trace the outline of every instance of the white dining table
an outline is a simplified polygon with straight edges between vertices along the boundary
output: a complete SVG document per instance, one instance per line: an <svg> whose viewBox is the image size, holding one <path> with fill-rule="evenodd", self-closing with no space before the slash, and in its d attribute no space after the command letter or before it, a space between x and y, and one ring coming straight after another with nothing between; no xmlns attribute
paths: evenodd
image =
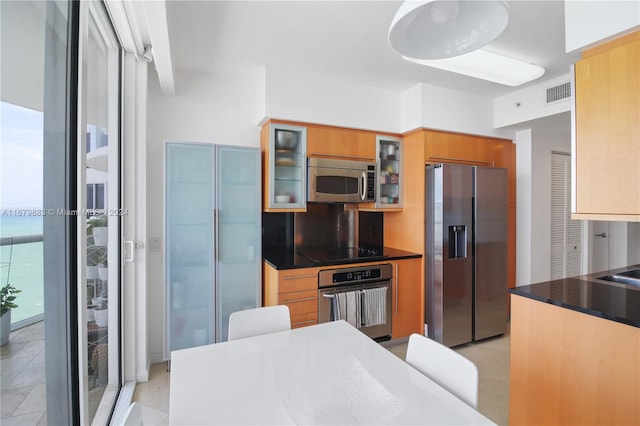
<svg viewBox="0 0 640 426"><path fill-rule="evenodd" d="M345 321L335 321L297 329L175 351L171 354L170 397L170 425L253 424L262 425L305 424L419 424L452 425L494 424L493 422L412 367Z"/></svg>

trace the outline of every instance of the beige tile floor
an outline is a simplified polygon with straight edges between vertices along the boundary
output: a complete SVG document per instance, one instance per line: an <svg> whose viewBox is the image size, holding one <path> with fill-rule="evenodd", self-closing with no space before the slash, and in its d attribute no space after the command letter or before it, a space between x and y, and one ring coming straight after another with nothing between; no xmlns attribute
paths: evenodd
<svg viewBox="0 0 640 426"><path fill-rule="evenodd" d="M45 347L43 338L44 328L44 322L39 322L11 333L9 342L0 348L1 390L1 422L2 426L17 425L46 425Z"/></svg>
<svg viewBox="0 0 640 426"><path fill-rule="evenodd" d="M508 425L509 375L509 334L503 336L476 343L461 346L456 348L457 351L475 363L479 370L479 402L478 410L484 415L499 425ZM167 372L166 363L152 365L149 382L137 384L133 399L142 405L145 425L168 425L170 373ZM401 359L405 360L407 344L405 343L386 347L393 353Z"/></svg>
<svg viewBox="0 0 640 426"><path fill-rule="evenodd" d="M40 321L11 332L9 342L0 347L1 396L0 407L0 424L4 426L15 425L47 425L47 415L45 359L44 321ZM104 391L104 387L95 387L89 391L90 415L94 415Z"/></svg>

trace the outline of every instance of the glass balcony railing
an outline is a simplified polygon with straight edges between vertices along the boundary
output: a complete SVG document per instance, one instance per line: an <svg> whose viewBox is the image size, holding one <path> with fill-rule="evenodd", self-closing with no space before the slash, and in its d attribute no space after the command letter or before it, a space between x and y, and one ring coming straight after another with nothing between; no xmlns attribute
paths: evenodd
<svg viewBox="0 0 640 426"><path fill-rule="evenodd" d="M21 291L14 302L19 306L13 309L11 314L12 330L25 326L42 319L44 312L44 285L43 262L43 234L31 234L29 235L17 235L9 237L3 237L0 242L2 261L2 268L0 282L3 287L8 281L14 287Z"/></svg>

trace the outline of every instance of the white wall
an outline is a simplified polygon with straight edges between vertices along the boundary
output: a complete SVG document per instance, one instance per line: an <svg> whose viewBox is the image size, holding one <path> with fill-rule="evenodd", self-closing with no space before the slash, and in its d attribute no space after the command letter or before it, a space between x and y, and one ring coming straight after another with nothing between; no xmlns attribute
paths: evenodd
<svg viewBox="0 0 640 426"><path fill-rule="evenodd" d="M633 222L628 224L628 243L627 252L628 256L627 265L640 264L640 222Z"/></svg>
<svg viewBox="0 0 640 426"><path fill-rule="evenodd" d="M545 127L538 127L533 131L532 156L532 165L531 188L532 192L531 217L532 228L530 245L531 255L531 271L529 279L531 283L550 280L551 263L550 254L551 240L550 236L551 225L551 155L553 151L565 153L570 153L571 144L570 137L558 138L556 134L547 132Z"/></svg>
<svg viewBox="0 0 640 426"><path fill-rule="evenodd" d="M566 136L557 137L555 132L549 132L543 127L539 126L534 130L528 129L516 133L517 189L517 266L516 286L525 285L550 280L550 238L551 198L550 194L551 186L551 155L553 151L570 153L570 137Z"/></svg>
<svg viewBox="0 0 640 426"><path fill-rule="evenodd" d="M517 193L516 216L516 286L531 284L531 259L532 221L532 158L533 154L532 139L532 133L531 128L517 132L514 139L516 146L516 189Z"/></svg>
<svg viewBox="0 0 640 426"><path fill-rule="evenodd" d="M571 97L548 105L545 105L546 89L566 82L571 81L571 75L567 74L563 76L545 81L541 83L516 91L495 99L493 106L494 113L493 124L496 128L507 126L570 111L571 105Z"/></svg>
<svg viewBox="0 0 640 426"><path fill-rule="evenodd" d="M585 48L629 31L640 26L640 1L636 0L616 1L612 0L600 1L586 1L568 0L564 2L565 8L565 46L567 52Z"/></svg>
<svg viewBox="0 0 640 426"><path fill-rule="evenodd" d="M264 117L286 119L295 121L308 122L355 128L394 132L400 132L400 94L383 89L330 79L320 74L304 73L268 68L265 81L266 89Z"/></svg>
<svg viewBox="0 0 640 426"><path fill-rule="evenodd" d="M148 232L149 238L164 238L163 221L163 171L164 145L166 141L190 141L242 146L259 147L258 112L264 99L263 70L255 68L215 76L191 71L176 70L176 96L168 97L161 95L156 73L150 72L148 102L147 161L148 203L147 208ZM163 322L164 314L163 253L149 251L147 261L148 266L149 310L149 332L151 363L163 361Z"/></svg>
<svg viewBox="0 0 640 426"><path fill-rule="evenodd" d="M420 127L440 130L497 137L512 139L514 135L512 131L501 129L495 129L493 125L493 99L477 95L441 87L428 84L421 83L404 92L402 98L402 115L401 122L403 127L400 131L405 132Z"/></svg>
<svg viewBox="0 0 640 426"><path fill-rule="evenodd" d="M401 128L403 132L408 131L422 127L422 82L409 89L404 91L401 95Z"/></svg>

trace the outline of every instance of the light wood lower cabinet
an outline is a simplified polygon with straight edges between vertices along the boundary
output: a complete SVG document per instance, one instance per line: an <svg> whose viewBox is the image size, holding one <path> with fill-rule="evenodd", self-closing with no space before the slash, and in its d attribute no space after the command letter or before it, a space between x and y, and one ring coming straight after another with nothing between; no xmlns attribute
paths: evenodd
<svg viewBox="0 0 640 426"><path fill-rule="evenodd" d="M292 328L301 327L318 323L318 274L321 269L335 269L336 266L320 268L309 268L282 270L277 270L264 262L264 306L283 304L288 306L290 310ZM391 263L393 268L392 291L392 338L396 339L406 337L413 333L422 333L423 323L422 258L415 258L384 262L370 263L366 265L385 263ZM362 266L358 264L350 266Z"/></svg>
<svg viewBox="0 0 640 426"><path fill-rule="evenodd" d="M640 328L623 324L512 294L512 310L510 332L510 378L509 423L513 425L606 425L640 425Z"/></svg>
<svg viewBox="0 0 640 426"><path fill-rule="evenodd" d="M395 339L406 337L413 333L423 333L423 313L422 308L423 302L422 279L422 262L420 258L394 261L392 265L394 269L392 287L393 299L392 338Z"/></svg>
<svg viewBox="0 0 640 426"><path fill-rule="evenodd" d="M264 268L264 306L268 306L281 304L289 307L291 318L291 327L295 328L315 324L317 324L318 318L318 274L319 268L306 268L285 270L279 271L265 263Z"/></svg>

